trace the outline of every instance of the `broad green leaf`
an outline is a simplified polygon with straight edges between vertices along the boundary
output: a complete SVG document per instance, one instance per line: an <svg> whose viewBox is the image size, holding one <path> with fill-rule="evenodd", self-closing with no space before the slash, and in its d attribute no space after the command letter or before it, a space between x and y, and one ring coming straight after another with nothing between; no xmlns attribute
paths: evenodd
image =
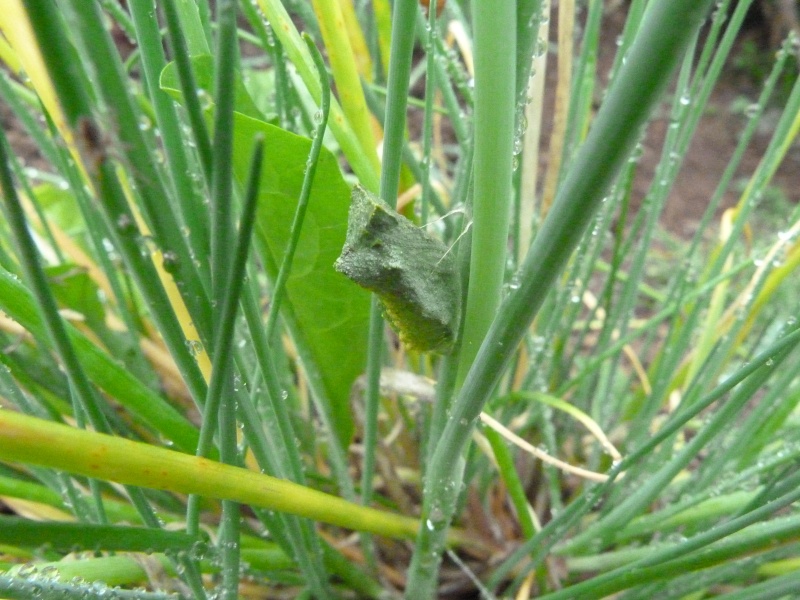
<svg viewBox="0 0 800 600"><path fill-rule="evenodd" d="M335 271L333 265L345 241L351 190L343 178L335 156L323 149L317 169L308 209L287 286L287 299L283 315L306 368L316 368L331 404L331 410L338 435L343 442L348 441L352 431L349 398L351 386L365 365L369 307L369 294ZM236 113L235 118L234 170L241 182L246 180L254 137L260 132L265 138L265 154L260 187L258 226L266 251L263 259L269 275L274 280L285 250L302 185L311 140L294 134L264 122Z"/></svg>

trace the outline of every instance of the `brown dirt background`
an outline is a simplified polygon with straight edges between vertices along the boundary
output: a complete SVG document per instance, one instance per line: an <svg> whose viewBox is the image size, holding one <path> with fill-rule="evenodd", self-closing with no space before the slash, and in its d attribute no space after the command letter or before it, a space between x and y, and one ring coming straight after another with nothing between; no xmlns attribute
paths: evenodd
<svg viewBox="0 0 800 600"><path fill-rule="evenodd" d="M748 45L757 48L767 58L777 50L789 29L797 25L797 20L791 21L784 12L777 12L772 0L764 0L753 5L732 54L710 99L708 107L699 123L692 142L660 220L666 229L680 237L692 234L704 212L732 155L746 120L740 109L735 108L756 99L762 85L746 70L731 65ZM633 190L633 205L640 203L653 179L669 121L667 112L663 108L650 124L643 144L644 148ZM780 114L780 105L768 108L737 172L734 182L750 176L755 170L768 145ZM606 81L617 49L616 40L625 22L625 6L604 16L604 26L598 58L598 73L602 81ZM800 202L800 144L795 143L772 181L792 203ZM549 90L555 88L556 56L550 55L548 65ZM718 212L735 204L738 199L738 193L729 189ZM551 33L558 26L554 21ZM544 141L550 131L545 129Z"/></svg>

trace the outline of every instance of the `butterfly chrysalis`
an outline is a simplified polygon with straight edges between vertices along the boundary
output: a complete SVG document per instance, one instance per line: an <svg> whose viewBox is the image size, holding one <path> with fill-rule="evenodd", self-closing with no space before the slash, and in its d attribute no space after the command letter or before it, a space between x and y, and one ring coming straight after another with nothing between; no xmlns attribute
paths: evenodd
<svg viewBox="0 0 800 600"><path fill-rule="evenodd" d="M459 316L460 293L455 258L442 241L430 235L396 212L384 202L360 186L353 188L345 245L334 266L341 273L363 287L377 294L383 305L388 320L405 344L414 350L446 353L450 351L456 334Z"/></svg>

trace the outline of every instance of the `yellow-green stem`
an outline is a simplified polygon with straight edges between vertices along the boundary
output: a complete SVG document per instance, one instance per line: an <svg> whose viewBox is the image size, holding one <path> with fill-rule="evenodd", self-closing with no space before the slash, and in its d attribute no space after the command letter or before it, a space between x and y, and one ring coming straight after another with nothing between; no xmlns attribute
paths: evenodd
<svg viewBox="0 0 800 600"><path fill-rule="evenodd" d="M412 539L419 528L419 520L353 504L337 497L286 481L241 468L126 439L78 429L0 409L0 460L38 465L108 481L232 501L296 515L347 528L400 539ZM452 531L448 542L455 545L475 545L463 531Z"/></svg>

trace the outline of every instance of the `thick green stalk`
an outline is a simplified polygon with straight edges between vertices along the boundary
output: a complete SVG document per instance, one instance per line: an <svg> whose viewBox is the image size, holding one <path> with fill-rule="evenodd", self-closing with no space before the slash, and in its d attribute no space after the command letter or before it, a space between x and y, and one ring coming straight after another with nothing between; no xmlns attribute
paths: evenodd
<svg viewBox="0 0 800 600"><path fill-rule="evenodd" d="M461 455L471 436L476 420L546 296L579 241L612 182L630 154L647 119L657 104L688 44L712 4L711 0L665 0L650 5L642 27L605 99L586 141L570 166L554 203L521 268L518 289L511 291L502 304L460 392L432 460L426 480L422 520L427 526L420 529L409 579L407 597L433 598L444 539L461 485Z"/></svg>
<svg viewBox="0 0 800 600"><path fill-rule="evenodd" d="M516 97L516 52L515 33L516 3L512 0L473 0L473 18L475 54L474 159L474 185L472 239L472 251L470 255L470 272L457 379L457 389L463 381L474 360L500 304L506 261L512 197L513 146Z"/></svg>
<svg viewBox="0 0 800 600"><path fill-rule="evenodd" d="M366 531L392 538L411 539L420 525L417 519L351 503L332 495L253 471L126 439L87 431L3 410L0 415L0 460L33 464L112 481L155 489L167 489L178 493L195 494L210 498L234 500L241 503L304 517L355 530ZM481 545L462 531L452 530L448 542L454 545Z"/></svg>

